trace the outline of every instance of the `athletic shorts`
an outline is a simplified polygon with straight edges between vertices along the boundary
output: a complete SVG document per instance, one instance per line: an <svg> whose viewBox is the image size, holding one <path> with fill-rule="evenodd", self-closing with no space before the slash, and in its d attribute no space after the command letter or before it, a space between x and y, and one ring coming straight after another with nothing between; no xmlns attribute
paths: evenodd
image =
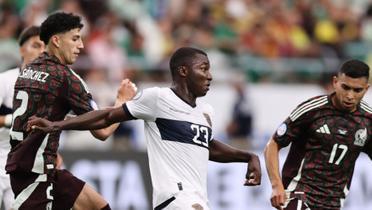
<svg viewBox="0 0 372 210"><path fill-rule="evenodd" d="M294 192L286 191L286 195L287 199L286 202L283 207L283 210L310 210L309 206L304 202L305 195L304 192Z"/></svg>
<svg viewBox="0 0 372 210"><path fill-rule="evenodd" d="M284 207L283 206L283 210L341 210L339 209L328 209L316 207L314 207L308 204L304 201L305 194L302 192L287 192L287 197L289 197Z"/></svg>
<svg viewBox="0 0 372 210"><path fill-rule="evenodd" d="M193 192L179 191L173 196L161 203L154 208L154 210L210 210L208 203L198 192Z"/></svg>
<svg viewBox="0 0 372 210"><path fill-rule="evenodd" d="M294 198L290 199L286 207L283 208L283 210L311 210L306 203L305 203L301 200L297 198Z"/></svg>
<svg viewBox="0 0 372 210"><path fill-rule="evenodd" d="M56 170L51 181L47 181L47 174L42 174L26 173L18 174L14 173L10 174L11 185L15 196L15 200L13 206L13 210L70 210L73 206L77 198L86 183L79 179L66 170Z"/></svg>

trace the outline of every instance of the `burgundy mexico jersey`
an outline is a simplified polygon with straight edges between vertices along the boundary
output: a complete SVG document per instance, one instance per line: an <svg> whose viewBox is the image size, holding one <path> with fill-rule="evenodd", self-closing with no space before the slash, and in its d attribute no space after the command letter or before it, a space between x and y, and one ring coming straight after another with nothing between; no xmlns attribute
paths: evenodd
<svg viewBox="0 0 372 210"><path fill-rule="evenodd" d="M15 89L13 103L13 122L10 134L12 147L7 160L6 170L8 173L17 172L31 172L39 174L48 174L48 170L54 170L56 154L58 148L60 132L47 134L40 131L33 131L30 133L25 132L25 126L29 117L36 115L47 119L51 121L56 121L63 120L66 114L72 110L77 115L93 110L92 106L93 102L85 84L77 74L67 66L60 63L56 57L51 57L47 53L43 53L40 57L22 69L15 84Z"/></svg>
<svg viewBox="0 0 372 210"><path fill-rule="evenodd" d="M372 122L372 109L363 100L359 105L357 111L351 113L338 110L332 105L331 98L334 95L326 96L327 95L313 98L299 105L278 129L274 135L274 139L282 148L292 143L282 171L283 184L287 191L297 194L303 194L304 200L312 209L339 209L343 204L344 199L348 193L353 173L355 162L362 150L371 156L372 152L371 144Z"/></svg>

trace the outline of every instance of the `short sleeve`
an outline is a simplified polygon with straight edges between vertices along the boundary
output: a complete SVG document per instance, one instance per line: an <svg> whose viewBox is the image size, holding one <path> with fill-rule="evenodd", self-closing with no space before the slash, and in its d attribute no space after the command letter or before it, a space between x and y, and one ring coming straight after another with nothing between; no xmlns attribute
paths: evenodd
<svg viewBox="0 0 372 210"><path fill-rule="evenodd" d="M277 142L279 146L284 147L288 146L291 142L296 140L300 140L300 135L301 137L308 127L311 117L310 113L304 113L303 115L298 118L294 119L290 117L287 118L277 129L273 136L273 139Z"/></svg>
<svg viewBox="0 0 372 210"><path fill-rule="evenodd" d="M126 102L126 106L131 115L135 118L141 119L149 121L155 121L158 108L157 109L157 105L159 94L159 90L161 90L157 87L153 87L155 88L149 88L139 92L131 101Z"/></svg>

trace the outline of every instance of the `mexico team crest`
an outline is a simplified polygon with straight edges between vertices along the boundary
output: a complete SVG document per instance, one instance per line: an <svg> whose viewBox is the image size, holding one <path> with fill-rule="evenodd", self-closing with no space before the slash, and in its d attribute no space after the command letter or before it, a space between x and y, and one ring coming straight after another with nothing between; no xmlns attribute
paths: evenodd
<svg viewBox="0 0 372 210"><path fill-rule="evenodd" d="M367 139L367 129L365 128L363 129L359 129L355 134L355 138L354 145L360 146L364 146Z"/></svg>

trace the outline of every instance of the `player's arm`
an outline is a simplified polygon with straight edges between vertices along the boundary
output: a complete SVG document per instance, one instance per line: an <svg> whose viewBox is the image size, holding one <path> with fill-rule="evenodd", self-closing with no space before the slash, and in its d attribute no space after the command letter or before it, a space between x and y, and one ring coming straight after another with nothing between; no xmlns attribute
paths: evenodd
<svg viewBox="0 0 372 210"><path fill-rule="evenodd" d="M244 162L248 163L248 167L246 175L246 179L244 185L259 185L261 181L261 170L260 163L259 159L257 155L246 151L240 150L225 144L221 142L216 140L212 140L209 144L209 160L217 162L227 163L228 162Z"/></svg>
<svg viewBox="0 0 372 210"><path fill-rule="evenodd" d="M133 98L135 94L137 89L135 85L130 80L126 79L122 81L120 86L118 90L117 96L114 107L120 107L126 102L132 99ZM114 132L118 127L120 123L115 123L107 127L97 130L91 130L92 135L96 138L102 140L106 140L109 136L113 134Z"/></svg>
<svg viewBox="0 0 372 210"><path fill-rule="evenodd" d="M279 153L280 147L273 138L271 138L265 148L264 153L266 167L270 181L272 185L271 205L276 208L279 209L284 205L286 198L286 196L283 184L280 176L279 167Z"/></svg>
<svg viewBox="0 0 372 210"><path fill-rule="evenodd" d="M34 116L30 117L27 124L27 131L30 131L32 129L36 129L41 130L47 133L65 130L94 130L103 128L107 127L112 124L133 119L133 117L126 111L124 111L123 107L111 108L103 110L97 110L93 111L74 117L61 121L56 121L52 122L48 120Z"/></svg>

